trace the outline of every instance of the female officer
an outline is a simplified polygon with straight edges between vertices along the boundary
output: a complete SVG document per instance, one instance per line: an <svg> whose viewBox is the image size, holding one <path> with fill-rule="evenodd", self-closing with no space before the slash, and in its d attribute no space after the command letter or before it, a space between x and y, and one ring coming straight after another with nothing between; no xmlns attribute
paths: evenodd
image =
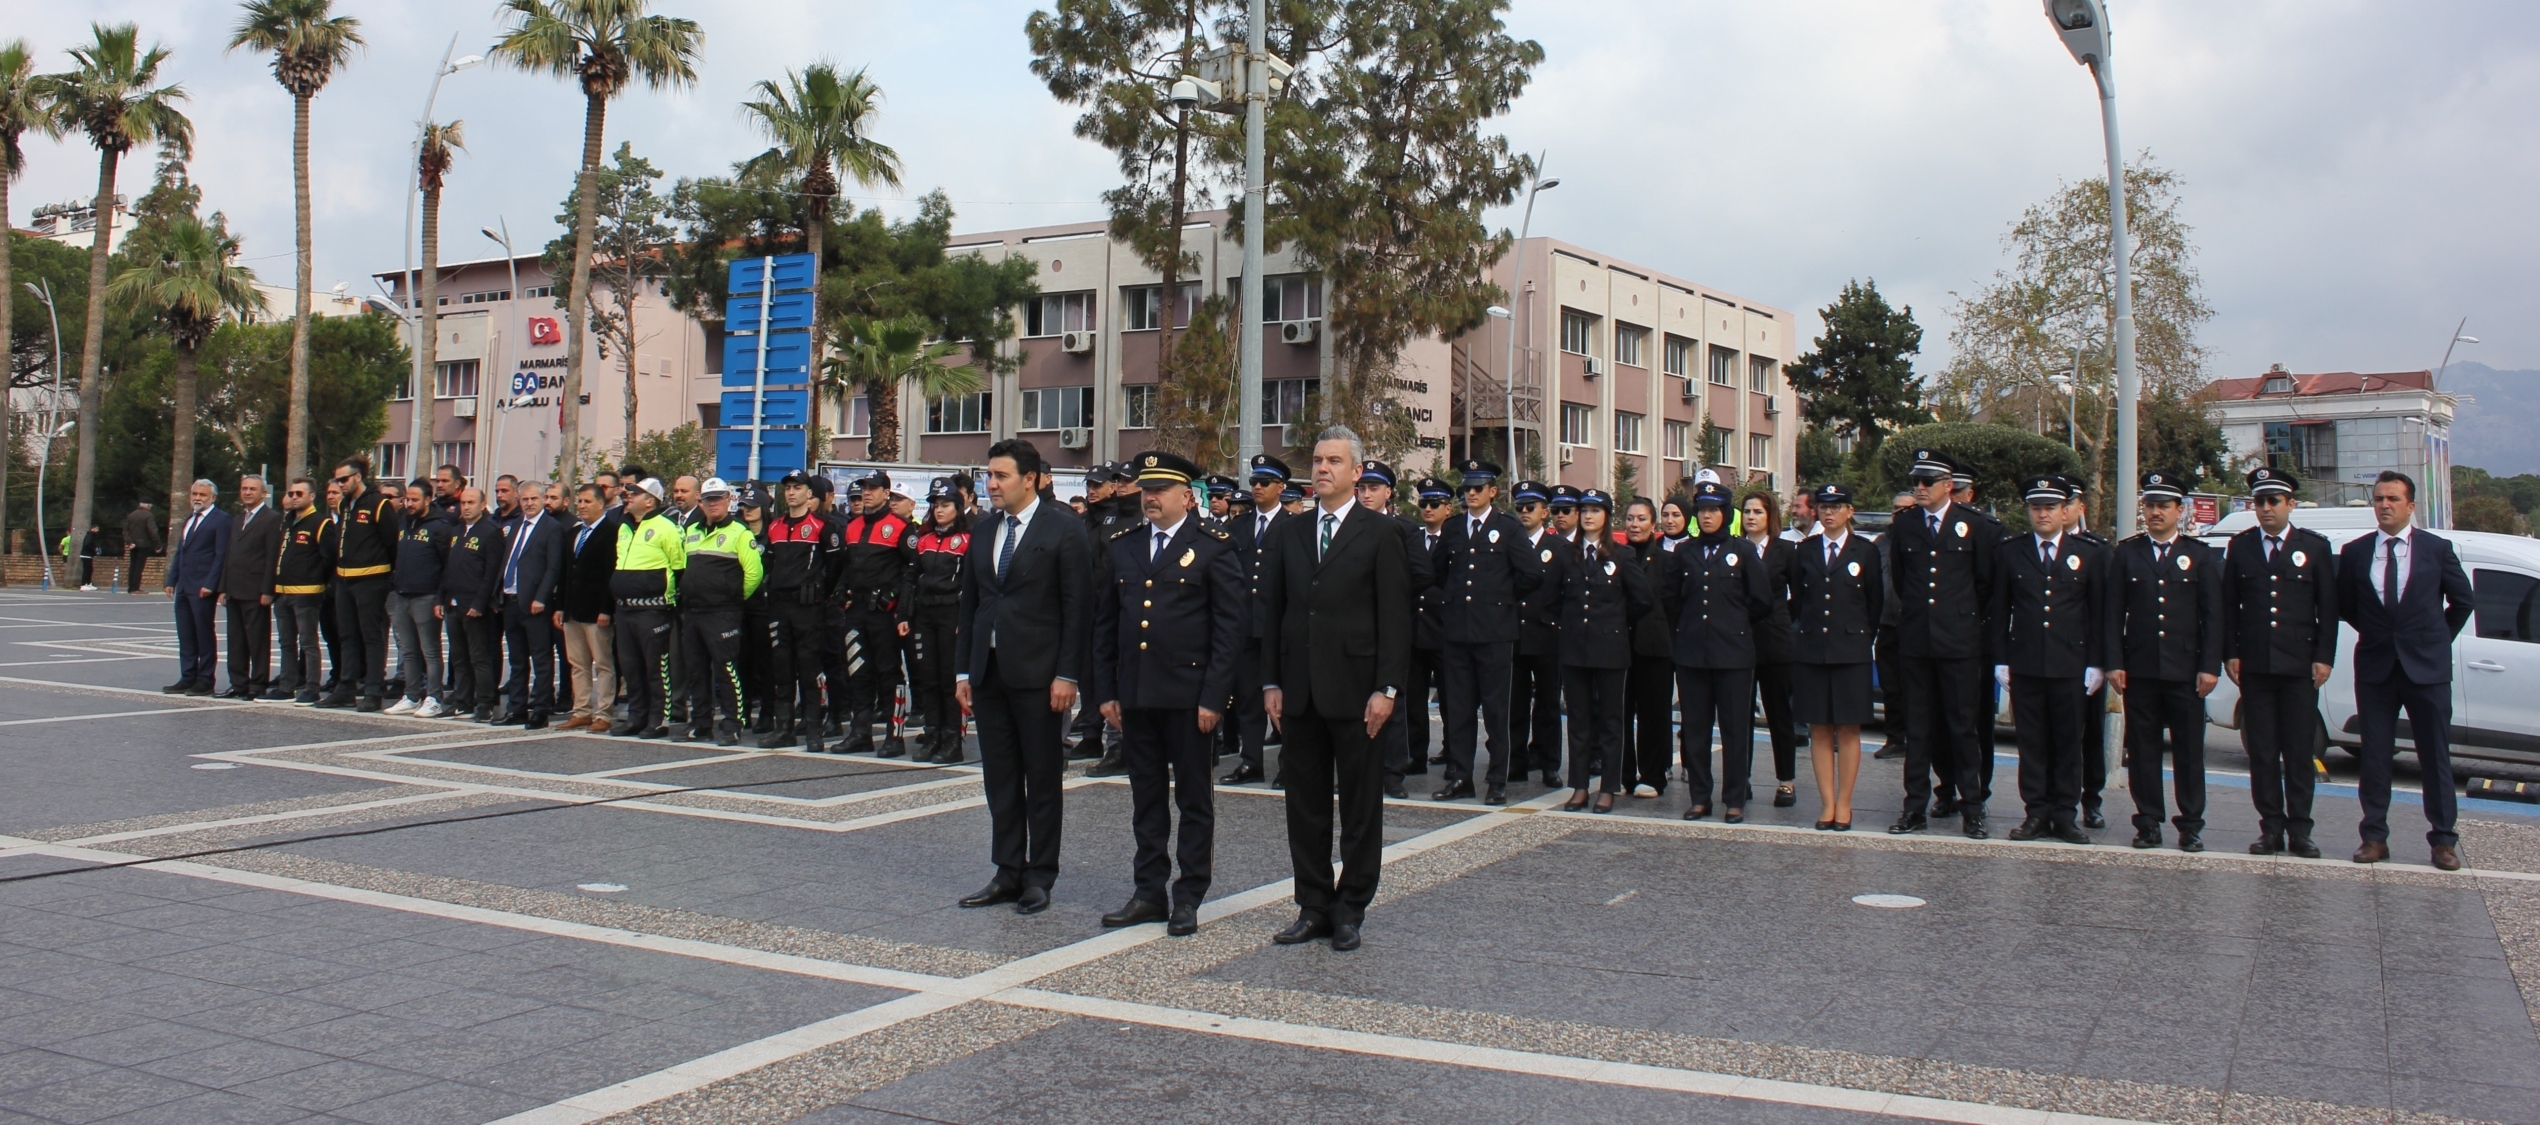
<svg viewBox="0 0 2540 1125"><path fill-rule="evenodd" d="M1712 781L1710 735L1715 721L1723 739L1720 796L1729 823L1742 823L1750 792L1756 634L1769 620L1774 605L1760 552L1729 530L1730 492L1716 481L1698 483L1692 501L1698 533L1674 550L1675 565L1663 572L1661 597L1674 623L1674 652L1681 710L1680 748L1689 777L1687 820L1700 820L1711 813Z"/></svg>
<svg viewBox="0 0 2540 1125"><path fill-rule="evenodd" d="M1661 510L1658 530L1661 549L1673 552L1689 538L1692 524L1691 502L1684 495L1675 495L1667 498Z"/></svg>
<svg viewBox="0 0 2540 1125"><path fill-rule="evenodd" d="M1632 644L1635 627L1656 602L1638 553L1616 546L1609 533L1612 498L1604 491L1591 488L1579 493L1576 504L1579 532L1574 565L1562 570L1558 598L1558 650L1569 729L1568 777L1575 791L1563 808L1574 812L1589 806L1588 778L1593 763L1602 763L1601 793L1596 797L1596 813L1610 813L1627 775L1635 772L1622 738L1626 680L1633 660Z"/></svg>
<svg viewBox="0 0 2540 1125"><path fill-rule="evenodd" d="M949 481L938 481L930 491L929 517L924 527L913 534L916 563L910 579L914 589L914 609L911 615L911 693L913 709L923 714L927 730L926 742L917 755L918 760L940 764L957 764L965 759L961 713L955 701L954 632L958 623L963 570L969 545L969 517L961 508L960 496Z"/></svg>
<svg viewBox="0 0 2540 1125"><path fill-rule="evenodd" d="M1670 772L1669 740L1672 733L1675 682L1669 621L1663 608L1654 604L1634 625L1633 658L1626 685L1629 725L1626 738L1636 760L1632 793L1635 798L1653 798L1662 795ZM1661 571L1675 562L1659 533L1659 508L1656 500L1640 495L1627 504L1624 526L1631 557L1643 566L1652 594L1659 588Z"/></svg>
<svg viewBox="0 0 2540 1125"><path fill-rule="evenodd" d="M1795 738L1791 709L1791 621L1787 606L1790 567L1794 544L1779 537L1782 525L1777 497L1767 489L1751 493L1741 504L1743 536L1761 552L1774 606L1771 619L1759 627L1757 638L1757 684L1771 744L1777 785L1772 804L1777 808L1795 805Z"/></svg>
<svg viewBox="0 0 2540 1125"><path fill-rule="evenodd" d="M1848 831L1852 817L1851 799L1860 764L1860 728L1870 718L1873 645L1883 607L1884 586L1880 553L1872 542L1850 532L1854 509L1848 487L1827 483L1812 498L1821 523L1819 533L1797 544L1792 554L1790 606L1795 627L1793 682L1796 719L1810 725L1813 773L1821 804L1817 830Z"/></svg>

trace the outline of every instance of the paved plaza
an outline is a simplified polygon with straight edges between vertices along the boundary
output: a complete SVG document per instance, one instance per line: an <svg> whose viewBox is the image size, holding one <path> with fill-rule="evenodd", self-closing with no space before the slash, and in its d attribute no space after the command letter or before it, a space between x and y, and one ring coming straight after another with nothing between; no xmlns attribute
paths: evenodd
<svg viewBox="0 0 2540 1125"><path fill-rule="evenodd" d="M1262 786L1220 790L1216 886L1196 937L1097 925L1130 895L1127 785L1073 777L1056 906L1037 917L953 905L986 880L988 827L976 769L658 743L160 695L176 646L163 599L0 590L0 1122L96 1122L1225 1122L2540 1122L2540 820L2528 806L2463 803L2464 872L2433 871L2409 795L2393 810L2394 864L2357 868L2351 785L2322 785L2318 861L2245 855L2256 828L2236 733L2215 729L2210 852L2133 851L2121 783L2095 847L1885 835L1900 792L1896 763L1865 763L1852 833L1818 833L1803 748L1798 808L1770 809L1771 755L1759 751L1752 822L1684 824L1680 792L1597 816L1549 811L1564 793L1514 787L1519 804L1388 802L1384 883L1358 952L1270 944L1292 915L1281 799ZM2008 757L1990 813L2000 827L2018 820Z"/></svg>

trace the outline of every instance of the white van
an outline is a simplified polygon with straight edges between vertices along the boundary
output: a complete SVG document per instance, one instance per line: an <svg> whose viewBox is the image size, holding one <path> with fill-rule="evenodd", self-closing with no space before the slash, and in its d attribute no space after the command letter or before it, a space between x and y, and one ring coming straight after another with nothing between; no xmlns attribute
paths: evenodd
<svg viewBox="0 0 2540 1125"><path fill-rule="evenodd" d="M2476 613L2454 644L2452 753L2454 757L2540 766L2540 539L2480 532L2437 531L2452 543L2474 586ZM2335 744L2353 751L2361 742L2352 678L2354 631L2341 623L2338 662L2320 694L2321 721L2314 740L2319 749ZM2339 548L2376 528L2369 508L2296 508L2293 524L2319 532ZM2217 725L2238 729L2240 720L2237 689L2226 676L2207 700L2207 713ZM2231 535L2255 525L2254 514L2242 511L2226 517L2203 536L2218 549L2225 548ZM2410 747L2405 716L2399 722L2399 746Z"/></svg>

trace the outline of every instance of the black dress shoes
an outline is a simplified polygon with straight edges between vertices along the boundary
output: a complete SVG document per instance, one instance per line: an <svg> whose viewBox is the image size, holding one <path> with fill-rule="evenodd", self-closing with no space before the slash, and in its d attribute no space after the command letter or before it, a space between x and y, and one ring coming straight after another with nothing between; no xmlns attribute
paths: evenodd
<svg viewBox="0 0 2540 1125"><path fill-rule="evenodd" d="M1892 760L1904 757L1906 753L1905 749L1891 742L1883 745L1871 755L1874 760Z"/></svg>
<svg viewBox="0 0 2540 1125"><path fill-rule="evenodd" d="M2049 834L2056 839L2068 844L2081 845L2088 845L2094 842L2091 837L2075 825L2067 823L2054 826Z"/></svg>
<svg viewBox="0 0 2540 1125"><path fill-rule="evenodd" d="M1260 767L1253 765L1245 765L1239 764L1237 768L1218 779L1218 784L1231 785L1262 781L1264 776Z"/></svg>
<svg viewBox="0 0 2540 1125"><path fill-rule="evenodd" d="M549 713L542 711L532 711L525 718L523 724L525 730L540 730L549 728Z"/></svg>
<svg viewBox="0 0 2540 1125"><path fill-rule="evenodd" d="M2081 822L2083 827L2094 830L2103 829L2107 826L2107 822L2100 809L2090 809L2085 811Z"/></svg>
<svg viewBox="0 0 2540 1125"><path fill-rule="evenodd" d="M165 686L161 690L163 694L178 695L185 695L190 693L194 685L191 680L181 680Z"/></svg>
<svg viewBox="0 0 2540 1125"><path fill-rule="evenodd" d="M2247 850L2251 855L2274 855L2284 850L2282 837L2271 835L2262 835L2259 839L2250 844Z"/></svg>
<svg viewBox="0 0 2540 1125"><path fill-rule="evenodd" d="M1331 927L1330 947L1335 951L1343 952L1355 950L1361 946L1360 926L1350 923L1336 923Z"/></svg>
<svg viewBox="0 0 2540 1125"><path fill-rule="evenodd" d="M1302 912L1290 926L1273 935L1274 944L1295 945L1331 936L1334 931L1333 925L1327 920L1317 915Z"/></svg>
<svg viewBox="0 0 2540 1125"><path fill-rule="evenodd" d="M1433 793L1433 799L1440 801L1473 797L1476 791L1470 780L1457 780L1449 782Z"/></svg>
<svg viewBox="0 0 2540 1125"><path fill-rule="evenodd" d="M1784 784L1777 787L1772 802L1773 807L1780 808L1786 808L1796 806L1795 786L1790 784Z"/></svg>
<svg viewBox="0 0 2540 1125"><path fill-rule="evenodd" d="M1016 900L1015 909L1019 915L1033 915L1045 911L1052 904L1048 889L1036 887L1030 887L1022 890Z"/></svg>
<svg viewBox="0 0 2540 1125"><path fill-rule="evenodd" d="M1170 936L1189 936L1196 932L1198 925L1195 908L1187 905L1173 907L1167 922L1166 933Z"/></svg>
<svg viewBox="0 0 2540 1125"><path fill-rule="evenodd" d="M2299 858L2312 859L2321 858L2322 853L2315 843L2306 837L2288 837L2286 850Z"/></svg>
<svg viewBox="0 0 2540 1125"><path fill-rule="evenodd" d="M2017 842L2027 842L2047 833L2047 825L2033 817L2024 820L2005 835L2007 839Z"/></svg>
<svg viewBox="0 0 2540 1125"><path fill-rule="evenodd" d="M1505 785L1494 785L1487 788L1484 798L1484 804L1494 806L1500 806L1508 803Z"/></svg>
<svg viewBox="0 0 2540 1125"><path fill-rule="evenodd" d="M1128 903L1118 910L1103 915L1100 920L1104 928L1116 928L1167 921L1170 913L1165 906L1142 899L1132 898Z"/></svg>
<svg viewBox="0 0 2540 1125"><path fill-rule="evenodd" d="M1975 811L1969 811L1963 814L1962 831L1967 838L1976 839L1988 839L1989 835L1984 815Z"/></svg>
<svg viewBox="0 0 2540 1125"><path fill-rule="evenodd" d="M1408 800L1408 794L1405 786L1402 782L1397 781L1386 784L1385 793L1388 798L1399 800Z"/></svg>
<svg viewBox="0 0 2540 1125"><path fill-rule="evenodd" d="M959 900L959 906L966 908L982 908L1016 901L1022 892L1017 888L995 883L991 884L972 895Z"/></svg>
<svg viewBox="0 0 2540 1125"><path fill-rule="evenodd" d="M1906 813L1887 829L1890 834L1905 834L1922 833L1928 829L1928 819L1921 813Z"/></svg>
<svg viewBox="0 0 2540 1125"><path fill-rule="evenodd" d="M2200 836L2194 833L2182 833L2179 843L2179 847L2182 852L2191 853L2200 853L2204 851L2205 847L2201 840Z"/></svg>
<svg viewBox="0 0 2540 1125"><path fill-rule="evenodd" d="M1546 771L1542 776L1544 788L1554 789L1563 787L1563 776L1556 772Z"/></svg>
<svg viewBox="0 0 2540 1125"><path fill-rule="evenodd" d="M2156 829L2145 828L2138 830L2130 845L2136 849L2150 849L2159 847L2162 841L2160 832Z"/></svg>
<svg viewBox="0 0 2540 1125"><path fill-rule="evenodd" d="M1935 800L1930 810L1929 815L1934 818L1943 818L1961 814L1961 805L1954 799L1945 798Z"/></svg>

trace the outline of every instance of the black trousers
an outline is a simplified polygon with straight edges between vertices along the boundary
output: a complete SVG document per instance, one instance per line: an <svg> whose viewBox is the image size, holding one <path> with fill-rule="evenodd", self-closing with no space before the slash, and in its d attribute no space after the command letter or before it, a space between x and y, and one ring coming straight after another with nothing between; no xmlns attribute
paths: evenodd
<svg viewBox="0 0 2540 1125"><path fill-rule="evenodd" d="M1476 764L1476 717L1478 713L1489 756L1487 785L1505 785L1509 774L1512 754L1509 693L1513 683L1514 642L1462 643L1448 642L1443 650L1443 736L1447 778L1451 781L1473 781Z"/></svg>
<svg viewBox="0 0 2540 1125"><path fill-rule="evenodd" d="M272 609L281 635L282 657L278 687L296 693L303 689L314 689L322 682L323 672L318 631L321 606L329 599L323 594L278 594Z"/></svg>
<svg viewBox="0 0 2540 1125"><path fill-rule="evenodd" d="M1895 625L1882 625L1875 636L1874 665L1883 704L1882 735L1886 742L1901 751L1910 751L1910 711L1914 702L1907 689L1898 631Z"/></svg>
<svg viewBox="0 0 2540 1125"><path fill-rule="evenodd" d="M198 595L191 589L176 590L172 598L180 652L180 682L202 684L207 688L213 685L219 642L215 629L216 609L215 597Z"/></svg>
<svg viewBox="0 0 2540 1125"><path fill-rule="evenodd" d="M2428 843L2439 846L2457 846L2457 797L2448 749L2448 735L2451 713L2450 682L2416 684L2394 667L2389 678L2375 683L2357 679L2355 688L2362 745L2359 797L2363 810L2359 833L2363 840L2388 843L2388 822L2397 718L2404 708L2411 738L2420 767Z"/></svg>
<svg viewBox="0 0 2540 1125"><path fill-rule="evenodd" d="M1242 766L1259 771L1263 766L1263 747L1267 737L1267 716L1264 708L1263 681L1258 658L1258 637L1247 641L1238 652L1234 708L1236 749Z"/></svg>
<svg viewBox="0 0 2540 1125"><path fill-rule="evenodd" d="M1757 665L1756 682L1768 731L1777 782L1788 783L1795 780L1796 733L1792 723L1792 664L1784 662Z"/></svg>
<svg viewBox="0 0 2540 1125"><path fill-rule="evenodd" d="M963 721L953 692L957 673L954 658L958 611L955 606L935 609L920 608L913 617L907 646L912 710L922 715L929 734L961 731Z"/></svg>
<svg viewBox="0 0 2540 1125"><path fill-rule="evenodd" d="M2139 830L2158 830L2164 819L2163 763L2168 760L2173 771L2178 810L2175 826L2182 834L2197 835L2204 831L2206 799L2204 747L2207 720L2203 698L2197 694L2195 682L2131 677L2123 694L2128 755L2128 789L2137 810L2132 821Z"/></svg>
<svg viewBox="0 0 2540 1125"><path fill-rule="evenodd" d="M2106 749L2107 705L2110 688L2104 681L2100 689L2085 696L2081 716L2081 743L2079 794L2081 807L2094 812L2100 810L2109 772Z"/></svg>
<svg viewBox="0 0 2540 1125"><path fill-rule="evenodd" d="M143 569L150 552L136 549L128 552L128 566L126 574L128 593L139 593L143 583Z"/></svg>
<svg viewBox="0 0 2540 1125"><path fill-rule="evenodd" d="M1358 714L1338 719L1311 712L1283 714L1282 772L1289 846L1294 874L1294 896L1301 913L1347 924L1360 924L1377 890L1381 864L1383 798L1377 752ZM1335 876L1333 838L1336 800L1339 825L1339 869Z"/></svg>
<svg viewBox="0 0 2540 1125"><path fill-rule="evenodd" d="M1512 659L1512 679L1509 699L1511 736L1520 744L1513 756L1519 777L1529 770L1553 773L1560 770L1562 757L1561 704L1565 676L1555 653L1515 655Z"/></svg>
<svg viewBox="0 0 2540 1125"><path fill-rule="evenodd" d="M2309 839L2314 832L2313 802L2316 779L2315 739L2318 722L2317 686L2308 674L2285 675L2245 672L2241 679L2242 706L2241 727L2244 749L2250 761L2253 800L2260 817L2263 837Z"/></svg>
<svg viewBox="0 0 2540 1125"><path fill-rule="evenodd" d="M821 679L826 657L827 610L819 604L786 601L769 604L770 625L766 638L771 679L768 700L790 716L798 716L815 730L823 715ZM618 627L621 654L625 651L626 626L622 618ZM621 656L619 681L626 683L629 672Z"/></svg>
<svg viewBox="0 0 2540 1125"><path fill-rule="evenodd" d="M328 676L317 684L330 691L347 678L342 631L339 627L339 609L338 591L331 587L326 593L318 596L317 625L326 653Z"/></svg>
<svg viewBox="0 0 2540 1125"><path fill-rule="evenodd" d="M376 699L384 694L388 635L386 601L392 587L390 575L378 575L338 579L336 585L338 636L343 658L337 663L337 693L355 692Z"/></svg>
<svg viewBox="0 0 2540 1125"><path fill-rule="evenodd" d="M717 719L738 723L745 715L738 662L743 640L742 611L737 608L708 610L688 609L681 614L683 666L690 682L690 723L693 730L710 730Z"/></svg>
<svg viewBox="0 0 2540 1125"><path fill-rule="evenodd" d="M846 652L847 617L843 608L824 605L822 621L823 646L821 650L826 712L829 721L843 725L850 715L848 689L854 669ZM814 711L809 717L820 714Z"/></svg>
<svg viewBox="0 0 2540 1125"><path fill-rule="evenodd" d="M1411 683L1405 687L1397 714L1406 723L1407 763L1401 773L1408 775L1426 775L1435 743L1430 718L1430 704L1434 693L1443 688L1444 658L1441 649L1425 649L1414 647L1411 656Z"/></svg>
<svg viewBox="0 0 2540 1125"><path fill-rule="evenodd" d="M1674 665L1670 657L1636 655L1628 672L1626 688L1632 768L1609 763L1609 780L1647 785L1663 793L1669 781L1673 733Z"/></svg>
<svg viewBox="0 0 2540 1125"><path fill-rule="evenodd" d="M648 731L666 725L667 710L674 685L669 655L673 636L671 612L661 607L624 607L613 619L619 681L627 689L626 719L637 731Z"/></svg>
<svg viewBox="0 0 2540 1125"><path fill-rule="evenodd" d="M1909 816L1927 812L1934 773L1950 779L1963 804L1966 794L1985 793L1979 774L1979 757L1990 757L1990 730L1980 738L1976 729L1980 696L1990 679L1977 660L1901 657L1909 733L1904 775L1906 792L1903 811Z"/></svg>
<svg viewBox="0 0 2540 1125"><path fill-rule="evenodd" d="M261 691L272 686L272 607L253 598L231 598L227 603L228 633L228 668L231 686Z"/></svg>
<svg viewBox="0 0 2540 1125"><path fill-rule="evenodd" d="M489 711L497 705L501 682L497 670L502 628L498 618L484 615L469 618L461 608L444 606L450 656L447 664L452 682L451 711Z"/></svg>
<svg viewBox="0 0 2540 1125"><path fill-rule="evenodd" d="M505 596L501 610L505 640L510 656L510 673L504 689L510 698L510 709L540 715L553 711L556 662L554 657L552 612L531 614L529 604L515 597Z"/></svg>
<svg viewBox="0 0 2540 1125"><path fill-rule="evenodd" d="M2010 685L2019 757L2018 776L2026 818L2061 828L2071 828L2077 820L2081 781L2082 714L2086 697L2080 677L2044 677L2013 672Z"/></svg>
<svg viewBox="0 0 2540 1125"><path fill-rule="evenodd" d="M1133 863L1134 897L1157 905L1196 907L1204 900L1212 880L1214 822L1211 735L1199 730L1196 709L1122 708L1122 752L1131 788L1135 849ZM1177 810L1181 826L1178 844L1168 857ZM1177 861L1181 875L1173 877Z"/></svg>
<svg viewBox="0 0 2540 1125"><path fill-rule="evenodd" d="M743 642L737 661L743 687L743 708L746 715L755 709L763 713L772 703L771 685L775 678L771 672L771 612L764 599L753 599L745 605L743 612Z"/></svg>
<svg viewBox="0 0 2540 1125"><path fill-rule="evenodd" d="M1050 710L1048 686L1019 689L1003 688L998 659L990 653L985 683L972 680L972 705L980 742L982 775L992 826L992 857L997 885L1015 889L1052 887L1058 875L1063 815L1064 748L1060 737L1066 716Z"/></svg>
<svg viewBox="0 0 2540 1125"><path fill-rule="evenodd" d="M1590 775L1601 771L1601 791L1618 794L1626 791L1625 775L1634 773L1633 756L1625 748L1623 730L1627 708L1626 691L1629 669L1564 667L1564 700L1568 723L1570 749L1566 780L1572 788L1586 788Z"/></svg>
<svg viewBox="0 0 2540 1125"><path fill-rule="evenodd" d="M79 566L79 578L78 585L85 587L93 584L95 556L81 554L78 558Z"/></svg>
<svg viewBox="0 0 2540 1125"><path fill-rule="evenodd" d="M895 689L899 680L900 646L895 616L887 610L855 609L846 612L849 675L845 686L847 712L854 724L888 723L895 700ZM850 738L859 737L859 730L849 730Z"/></svg>
<svg viewBox="0 0 2540 1125"><path fill-rule="evenodd" d="M1722 805L1741 808L1751 801L1752 724L1755 673L1753 668L1701 669L1678 666L1681 754L1689 777L1688 796L1690 806L1707 807L1711 803L1714 779L1711 764L1711 732L1715 721L1722 737L1722 769L1718 787Z"/></svg>

